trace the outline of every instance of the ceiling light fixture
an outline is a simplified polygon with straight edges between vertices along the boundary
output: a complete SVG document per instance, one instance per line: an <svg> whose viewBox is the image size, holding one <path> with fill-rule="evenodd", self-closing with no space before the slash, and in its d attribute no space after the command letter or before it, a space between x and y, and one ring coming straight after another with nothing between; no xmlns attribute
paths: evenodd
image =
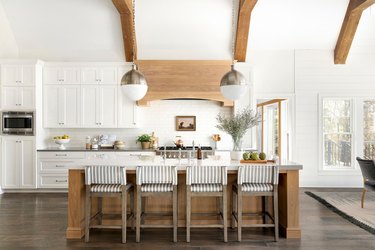
<svg viewBox="0 0 375 250"><path fill-rule="evenodd" d="M144 76L141 72L137 70L137 67L135 63L135 7L135 0L132 1L133 21L133 26L132 49L133 47L132 54L132 59L133 63L132 65L132 69L126 73L124 75L121 80L121 86L123 94L133 101L137 101L141 99L146 95L148 88L147 82Z"/></svg>
<svg viewBox="0 0 375 250"><path fill-rule="evenodd" d="M235 36L235 28L236 24L235 17L235 0L233 0L232 15L232 61L231 70L224 75L221 80L220 85L220 89L222 94L225 98L233 101L240 99L247 89L248 85L246 79L242 73L234 69L234 64L237 62L234 60Z"/></svg>

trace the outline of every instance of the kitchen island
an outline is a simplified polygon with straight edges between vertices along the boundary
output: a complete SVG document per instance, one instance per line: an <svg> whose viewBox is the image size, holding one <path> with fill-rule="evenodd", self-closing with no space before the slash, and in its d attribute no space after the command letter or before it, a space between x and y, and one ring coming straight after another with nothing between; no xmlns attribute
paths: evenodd
<svg viewBox="0 0 375 250"><path fill-rule="evenodd" d="M74 166L70 166L69 174L68 215L68 227L66 233L67 239L81 239L84 235L84 231L85 185L85 177L84 166L89 165L118 165L127 167L127 181L130 183L135 183L136 166L143 165L154 165L159 164L176 165L178 169L178 227L185 227L186 173L186 166L193 164L210 165L218 165L227 166L228 170L228 214L231 210L231 206L232 184L236 182L237 174L237 169L240 163L224 159L190 160L184 159L180 160L174 159L168 159L164 161L161 156L131 156L129 157L118 157L115 159L86 159L74 162ZM284 162L279 164L280 168L278 194L279 192L279 225L281 235L287 238L301 238L301 230L299 224L299 172L303 165L290 162ZM172 203L166 198L158 198L149 197L146 202L145 212L151 212L162 211L167 212L172 210ZM217 211L217 200L214 198L206 198L192 201L192 210L199 213L207 213ZM262 205L262 200L258 197L252 197L244 202L244 211L256 212L261 211ZM103 201L103 212L116 212L120 213L120 201L113 198L109 198ZM216 222L218 216L212 217L207 216L199 221L193 222L205 224ZM156 217L146 221L146 223L155 224L170 223L164 219L161 221ZM119 223L118 220L108 220L103 223ZM95 212L95 204L92 211ZM227 217L231 220L231 215Z"/></svg>

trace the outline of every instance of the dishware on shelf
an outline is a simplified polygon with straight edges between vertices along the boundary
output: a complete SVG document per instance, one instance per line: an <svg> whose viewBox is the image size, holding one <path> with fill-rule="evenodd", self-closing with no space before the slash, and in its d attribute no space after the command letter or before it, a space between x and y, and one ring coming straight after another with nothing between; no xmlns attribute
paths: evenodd
<svg viewBox="0 0 375 250"><path fill-rule="evenodd" d="M59 149L66 149L65 144L68 144L70 141L70 139L55 139L54 141L58 146L59 144Z"/></svg>

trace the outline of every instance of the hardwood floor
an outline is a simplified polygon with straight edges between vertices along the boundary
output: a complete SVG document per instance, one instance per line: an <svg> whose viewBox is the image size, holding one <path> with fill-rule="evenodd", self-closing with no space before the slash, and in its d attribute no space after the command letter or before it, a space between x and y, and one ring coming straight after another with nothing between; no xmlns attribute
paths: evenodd
<svg viewBox="0 0 375 250"><path fill-rule="evenodd" d="M300 213L302 233L302 240L286 240L281 238L279 242L272 242L273 235L271 230L255 229L245 229L243 233L243 243L236 242L236 230L228 229L228 243L222 243L222 231L218 229L192 229L191 243L185 243L185 230L179 228L178 237L178 243L172 243L172 229L143 229L141 233L141 243L135 243L135 231L128 231L127 244L121 244L121 230L107 231L93 231L90 235L90 242L86 244L83 240L65 240L65 233L67 222L67 194L0 194L0 249L66 249L83 248L140 249L144 250L185 249L193 250L198 249L212 250L221 249L229 249L233 250L254 248L259 249L356 249L375 249L375 236L352 224L326 208L326 207L304 193L307 189L301 189L300 200Z"/></svg>

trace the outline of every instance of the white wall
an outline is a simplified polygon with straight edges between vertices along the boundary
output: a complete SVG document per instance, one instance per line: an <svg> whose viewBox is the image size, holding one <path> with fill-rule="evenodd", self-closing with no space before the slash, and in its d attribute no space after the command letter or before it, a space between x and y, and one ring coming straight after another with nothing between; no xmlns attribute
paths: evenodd
<svg viewBox="0 0 375 250"><path fill-rule="evenodd" d="M10 26L5 12L1 0L0 3L0 58L7 58L18 57L18 47L12 30Z"/></svg>
<svg viewBox="0 0 375 250"><path fill-rule="evenodd" d="M161 101L152 101L150 107L138 107L138 116L141 124L141 128L133 129L48 129L47 137L45 139L48 146L55 146L52 140L52 136L67 134L72 138L70 146L84 146L84 140L87 135L93 136L103 134L113 134L117 135L119 139L123 140L128 147L140 147L140 144L136 144L136 139L140 134L155 132L159 140L159 145L173 145L173 141L176 135L181 135L186 145L191 145L194 139L196 145L200 144L203 146L209 145L214 146L214 142L211 140L211 136L217 133L221 135L222 140L217 146L221 148L231 149L232 145L231 138L223 132L215 128L216 124L216 116L220 113L228 115L232 114L232 108L227 107L223 107L217 102L201 100L163 100ZM175 116L186 116L195 114L196 118L197 127L196 131L175 131Z"/></svg>

